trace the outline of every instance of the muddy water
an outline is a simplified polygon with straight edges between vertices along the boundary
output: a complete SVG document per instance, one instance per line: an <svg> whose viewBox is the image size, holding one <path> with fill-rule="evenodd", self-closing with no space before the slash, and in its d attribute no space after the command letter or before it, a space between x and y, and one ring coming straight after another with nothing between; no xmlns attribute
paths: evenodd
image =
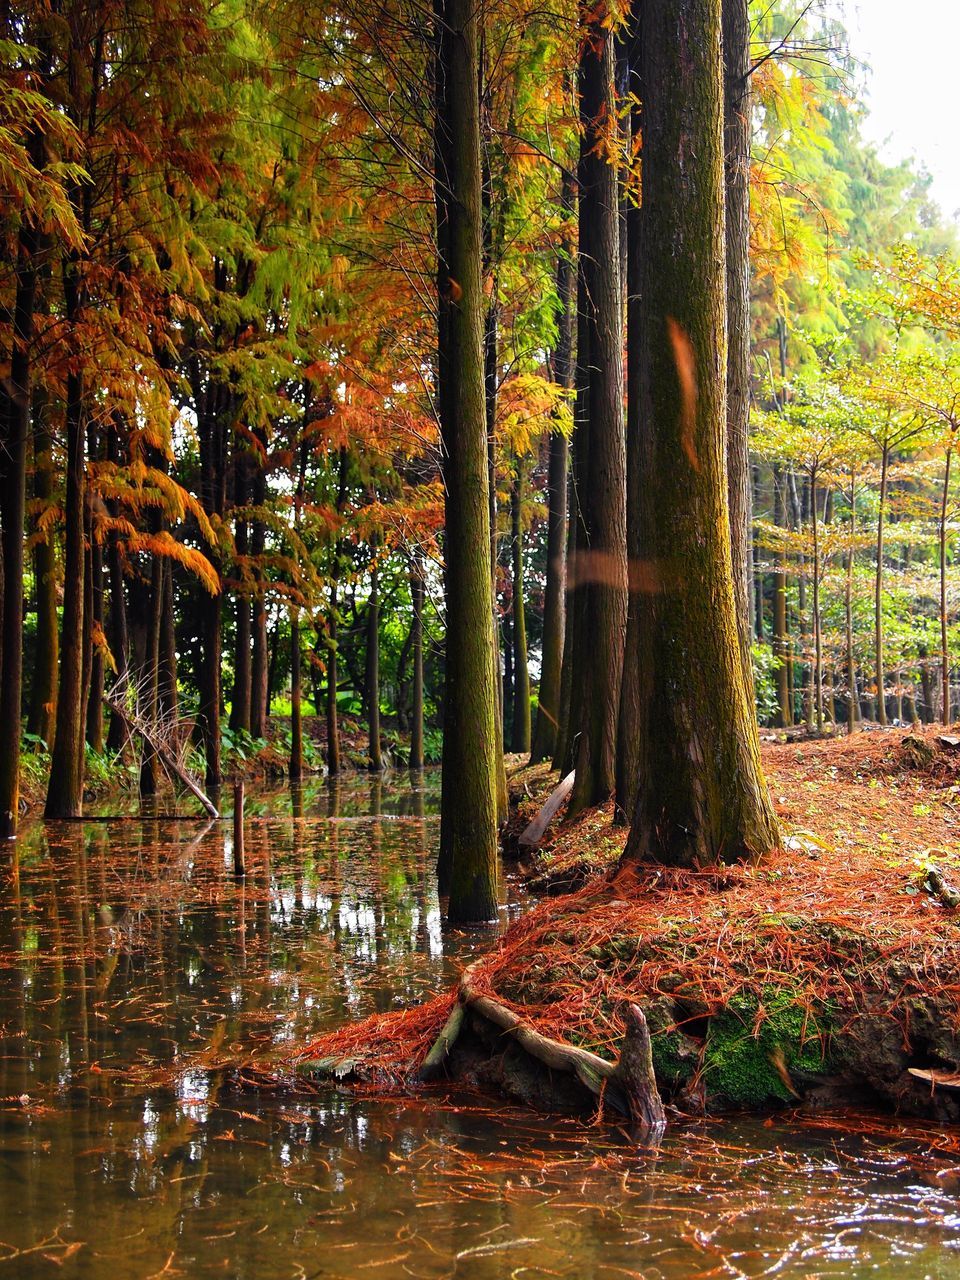
<svg viewBox="0 0 960 1280"><path fill-rule="evenodd" d="M468 1095L373 1103L332 1088L302 1101L231 1093L220 1081L216 1065L237 1056L269 1062L318 1029L412 1002L448 983L489 934L443 933L431 869L437 837L436 779L421 783L357 780L333 790L322 784L248 799L247 877L234 880L228 825L157 818L30 826L13 849L0 850L0 1276L144 1280L149 1277L547 1277L938 1277L960 1277L960 1155L949 1135L893 1124L865 1129L861 1123L729 1122L672 1129L658 1153L636 1151L615 1128L544 1120ZM504 904L503 921L523 907Z"/></svg>

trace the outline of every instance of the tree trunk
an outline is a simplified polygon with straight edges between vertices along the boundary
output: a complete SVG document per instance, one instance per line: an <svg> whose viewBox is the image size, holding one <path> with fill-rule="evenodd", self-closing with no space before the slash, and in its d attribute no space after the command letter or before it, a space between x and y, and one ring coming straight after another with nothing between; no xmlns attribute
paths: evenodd
<svg viewBox="0 0 960 1280"><path fill-rule="evenodd" d="M530 685L528 663L524 595L521 514L523 487L522 464L517 462L517 471L511 491L511 525L513 584L513 628L514 681L511 750L516 753L526 754L530 752L531 728Z"/></svg>
<svg viewBox="0 0 960 1280"><path fill-rule="evenodd" d="M777 845L778 833L761 768L755 712L745 676L735 612L725 462L724 402L726 367L720 0L650 0L645 4L641 80L644 92L643 273L644 436L641 450L642 540L659 577L643 608L641 693L643 713L636 805L624 857L688 866L763 854Z"/></svg>
<svg viewBox="0 0 960 1280"><path fill-rule="evenodd" d="M626 222L627 246L627 396L626 419L626 507L629 596L619 714L616 772L616 820L627 824L634 807L641 735L640 652L642 613L645 606L643 577L644 549L641 540L640 511L641 504L640 455L643 427L642 411L643 357L641 334L643 311L641 292L643 210L640 201L634 200L628 206ZM642 37L642 5L631 10L629 48L634 136L642 138L643 126L640 54Z"/></svg>
<svg viewBox="0 0 960 1280"><path fill-rule="evenodd" d="M27 447L30 434L33 327L37 288L36 250L38 233L26 223L21 229L17 249L11 351L9 373L3 395L3 466L0 472L0 516L2 523L3 588L2 603L2 679L0 683L0 722L4 727L4 741L0 756L0 839L16 836L19 811L19 783L21 728L23 649L23 585Z"/></svg>
<svg viewBox="0 0 960 1280"><path fill-rule="evenodd" d="M161 557L155 554L152 558L148 605L148 622L144 665L139 677L138 688L139 699L138 720L147 727L152 737L158 737L155 731L158 719L160 658L164 581L164 565ZM158 755L152 747L150 738L144 738L139 785L140 799L149 799L156 795L160 779Z"/></svg>
<svg viewBox="0 0 960 1280"><path fill-rule="evenodd" d="M751 139L750 69L750 25L748 0L722 0L722 42L724 61L724 131L726 285L728 349L726 375L727 401L727 471L735 606L745 672L749 688L753 687L750 616L751 586L749 575L751 480L749 451L750 363L750 277L749 254L750 220L749 190Z"/></svg>
<svg viewBox="0 0 960 1280"><path fill-rule="evenodd" d="M857 690L852 607L853 587L854 548L856 530L856 477L851 473L850 499L851 521L846 563L845 606L847 685L847 733L854 734L860 717Z"/></svg>
<svg viewBox="0 0 960 1280"><path fill-rule="evenodd" d="M817 469L813 467L810 478L811 498L813 565L813 620L815 717L818 734L823 732L823 672L820 603L820 567L818 517L816 498L816 483Z"/></svg>
<svg viewBox="0 0 960 1280"><path fill-rule="evenodd" d="M235 603L234 677L231 698L230 728L233 732L250 731L251 703L251 645L252 641L250 600L242 583L243 575L241 571ZM246 471L247 460L242 451L238 450L234 466L234 499L237 505L246 505L247 499ZM237 561L241 564L246 560L249 547L248 522L242 519L236 523L235 538Z"/></svg>
<svg viewBox="0 0 960 1280"><path fill-rule="evenodd" d="M786 591L787 580L785 550L777 552L777 564L773 582L773 652L780 660L776 675L777 681L778 724L782 729L793 725L792 686L790 676ZM779 528L785 528L785 518L783 488L783 476L779 467L775 467L773 480L774 486L774 524Z"/></svg>
<svg viewBox="0 0 960 1280"><path fill-rule="evenodd" d="M446 609L447 615L439 879L449 893L448 918L455 921L489 920L497 914L498 894L495 698L490 566L490 507L485 400L483 325L484 302L481 281L482 233L478 83L478 18L472 0L435 0L438 54L436 119L439 325L438 330L438 395L444 456Z"/></svg>
<svg viewBox="0 0 960 1280"><path fill-rule="evenodd" d="M618 718L627 614L626 464L622 390L622 313L620 279L618 190L616 168L608 161L604 147L610 123L616 119L614 92L615 44L607 4L580 11L584 32L579 71L581 146L578 174L580 194L580 257L585 285L590 356L588 401L589 435L585 488L581 498L588 549L578 549L576 575L586 583L580 593L584 642L581 649L579 737L576 750L576 777L568 809L569 816L606 800L615 790Z"/></svg>
<svg viewBox="0 0 960 1280"><path fill-rule="evenodd" d="M80 816L82 809L82 767L84 748L83 667L85 576L84 526L85 522L85 450L86 434L85 391L79 372L70 372L67 377L65 414L66 473L64 583L60 653L61 661L55 736L45 808L47 818L72 818ZM64 264L65 315L69 326L76 326L80 304L76 262Z"/></svg>
<svg viewBox="0 0 960 1280"><path fill-rule="evenodd" d="M422 565L418 556L412 556L410 566L410 584L413 619L412 626L413 698L411 716L409 769L420 770L424 767L424 744L423 740L424 722L423 647L423 620L424 586Z"/></svg>
<svg viewBox="0 0 960 1280"><path fill-rule="evenodd" d="M327 764L329 776L334 777L341 771L341 758L339 734L337 699L338 671L338 588L336 576L331 578L330 591L330 606L328 618L326 640L327 656L326 707Z"/></svg>
<svg viewBox="0 0 960 1280"><path fill-rule="evenodd" d="M163 594L160 639L158 694L160 713L171 723L175 723L179 715L178 672L176 644L174 581L172 563L166 558L163 565Z"/></svg>
<svg viewBox="0 0 960 1280"><path fill-rule="evenodd" d="M567 484L569 448L566 436L556 431L550 435L548 473L548 526L546 579L544 603L542 660L536 723L531 751L531 764L552 758L557 739L564 632L564 602ZM553 357L553 379L563 388L570 390L573 384L573 344L575 292L574 246L568 229L557 264L558 338ZM565 171L562 180L561 207L571 216L575 205L573 176Z"/></svg>
<svg viewBox="0 0 960 1280"><path fill-rule="evenodd" d="M941 657L942 703L942 718L944 725L950 724L950 668L948 638L948 614L946 561L949 488L953 443L951 438L946 454L939 526L940 609Z"/></svg>
<svg viewBox="0 0 960 1280"><path fill-rule="evenodd" d="M889 447L885 442L882 449L880 489L879 493L876 553L875 596L875 667L877 691L876 696L877 717L880 724L885 726L887 722L885 699L884 646L882 606L884 539L884 523L889 461Z"/></svg>
<svg viewBox="0 0 960 1280"><path fill-rule="evenodd" d="M377 563L373 562L370 573L370 595L368 605L366 647L365 681L369 732L369 766L371 770L380 772L383 767L380 727L379 628L379 577Z"/></svg>
<svg viewBox="0 0 960 1280"><path fill-rule="evenodd" d="M36 652L33 665L30 714L28 720L29 731L43 739L49 751L53 746L57 692L58 659L57 567L56 544L53 530L41 534L35 530L36 541L33 552L34 587L37 619ZM42 511L49 507L53 494L52 471L53 463L47 439L47 398L37 391L34 396L34 457L33 494Z"/></svg>
<svg viewBox="0 0 960 1280"><path fill-rule="evenodd" d="M303 770L303 738L301 692L301 651L299 610L295 608L291 616L291 750L289 768L289 777L292 782L301 782Z"/></svg>

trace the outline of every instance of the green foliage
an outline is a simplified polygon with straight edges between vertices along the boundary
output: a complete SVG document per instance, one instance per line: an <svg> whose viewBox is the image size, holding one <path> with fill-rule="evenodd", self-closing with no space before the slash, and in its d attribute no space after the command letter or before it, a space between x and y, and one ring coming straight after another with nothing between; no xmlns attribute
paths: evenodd
<svg viewBox="0 0 960 1280"><path fill-rule="evenodd" d="M778 708L776 682L776 674L782 665L782 659L774 654L771 646L757 641L751 648L757 716L762 723L768 723L775 717Z"/></svg>

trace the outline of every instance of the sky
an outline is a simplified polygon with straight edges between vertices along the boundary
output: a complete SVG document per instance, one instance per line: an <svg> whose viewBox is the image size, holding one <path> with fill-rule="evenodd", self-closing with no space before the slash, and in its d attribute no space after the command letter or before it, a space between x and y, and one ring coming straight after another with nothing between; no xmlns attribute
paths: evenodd
<svg viewBox="0 0 960 1280"><path fill-rule="evenodd" d="M871 112L864 124L865 135L880 146L881 154L893 162L914 155L933 177L932 193L946 215L960 215L960 67L956 55L960 42L960 2L950 0L836 0L850 35L851 52L872 67L867 80L866 104Z"/></svg>

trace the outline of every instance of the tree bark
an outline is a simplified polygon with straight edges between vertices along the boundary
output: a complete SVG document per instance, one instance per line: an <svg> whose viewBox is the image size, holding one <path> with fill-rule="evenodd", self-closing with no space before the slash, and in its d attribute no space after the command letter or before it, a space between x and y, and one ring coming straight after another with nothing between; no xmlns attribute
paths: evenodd
<svg viewBox="0 0 960 1280"><path fill-rule="evenodd" d="M375 561L370 570L370 594L368 604L366 646L365 680L369 733L369 766L371 770L380 772L383 767L380 727L379 627L379 571Z"/></svg>
<svg viewBox="0 0 960 1280"><path fill-rule="evenodd" d="M45 809L47 818L72 818L80 816L82 809L82 766L84 746L83 683L85 572L84 526L85 520L85 461L86 419L84 389L80 372L72 371L67 376L65 422L66 432L66 475L64 585L60 648L61 660L55 735ZM80 304L77 262L72 259L64 264L65 317L70 327L77 324Z"/></svg>
<svg viewBox="0 0 960 1280"><path fill-rule="evenodd" d="M38 538L33 551L33 565L37 623L36 647L28 724L30 732L40 737L50 750L53 746L58 670L57 557L55 535L49 530ZM35 499L44 508L48 507L53 495L52 460L46 435L46 398L34 393L34 462L33 491Z"/></svg>
<svg viewBox="0 0 960 1280"><path fill-rule="evenodd" d="M439 879L449 893L448 918L459 922L495 918L498 902L495 700L490 567L490 508L484 375L480 145L478 86L478 17L471 0L435 0L438 53L436 122L439 322L438 327L438 395L444 459L445 504L446 644Z"/></svg>
<svg viewBox="0 0 960 1280"><path fill-rule="evenodd" d="M876 697L877 719L882 726L887 724L885 696L884 647L882 604L884 541L884 525L889 463L889 447L885 442L882 447L881 462L881 477L878 504L876 552L874 617L875 629L875 668L877 692Z"/></svg>
<svg viewBox="0 0 960 1280"><path fill-rule="evenodd" d="M750 73L750 24L748 0L722 0L722 42L724 61L724 136L726 285L728 349L726 375L727 401L727 471L735 609L748 687L753 688L751 648L749 563L751 504L749 441L750 375L750 267L749 263L751 114Z"/></svg>
<svg viewBox="0 0 960 1280"><path fill-rule="evenodd" d="M19 234L15 271L15 287L9 379L3 394L3 466L0 472L0 517L2 524L3 584L2 607L2 678L0 682L0 722L4 727L4 741L0 756L0 838L14 838L18 825L23 653L23 586L27 448L30 432L33 328L37 289L37 231L25 223Z"/></svg>
<svg viewBox="0 0 960 1280"><path fill-rule="evenodd" d="M856 665L854 646L853 615L852 601L853 593L854 546L856 531L856 476L851 472L850 499L851 520L846 563L845 603L847 690L847 731L849 736L855 732L860 718L859 701L857 694Z"/></svg>
<svg viewBox="0 0 960 1280"><path fill-rule="evenodd" d="M420 770L424 767L424 693L423 652L423 615L424 591L423 568L418 556L414 555L410 563L410 583L413 620L412 625L413 698L411 716L409 769Z"/></svg>
<svg viewBox="0 0 960 1280"><path fill-rule="evenodd" d="M566 562L566 518L569 448L566 435L554 430L549 439L547 564L544 604L542 661L537 714L531 753L531 764L552 758L557 740L564 633L564 589ZM553 379L568 392L573 387L573 343L576 281L572 235L567 231L557 267L558 337L553 357ZM572 215L575 204L573 176L565 171L562 179L561 206L567 215Z"/></svg>
<svg viewBox="0 0 960 1280"><path fill-rule="evenodd" d="M512 631L514 666L511 750L515 753L529 754L531 742L531 721L530 690L525 617L521 514L523 487L522 464L518 461L511 493L511 541L513 584L513 622Z"/></svg>
<svg viewBox="0 0 960 1280"><path fill-rule="evenodd" d="M607 160L608 130L615 127L616 109L614 90L615 43L607 4L581 10L583 40L579 71L581 148L578 172L580 193L580 253L586 297L590 357L588 393L589 435L585 488L580 497L588 546L578 550L576 566L583 626L582 667L576 679L581 691L575 779L568 814L602 802L614 792L616 777L617 731L627 613L626 466L622 387L622 314L620 278L618 190L616 168Z"/></svg>
<svg viewBox="0 0 960 1280"><path fill-rule="evenodd" d="M627 292L626 501L627 545L629 594L619 714L616 772L616 822L628 823L635 803L641 733L641 617L644 606L644 549L641 538L641 501L640 454L643 428L642 407L642 345L643 303L641 294L643 203L635 199L628 205L626 221L627 249ZM642 5L637 4L631 9L629 42L630 76L629 87L633 95L633 135L642 138L643 128L641 65Z"/></svg>
<svg viewBox="0 0 960 1280"><path fill-rule="evenodd" d="M303 747L301 661L301 651L299 611L295 608L291 617L291 750L289 766L289 777L292 782L301 782L303 771Z"/></svg>
<svg viewBox="0 0 960 1280"><path fill-rule="evenodd" d="M624 857L680 865L700 865L766 853L777 844L778 833L761 768L755 712L745 676L735 613L725 461L724 409L726 366L720 0L647 0L641 56L644 109L643 346L645 431L641 453L641 535L657 573L656 589L647 593L642 618L642 727L636 805Z"/></svg>
<svg viewBox="0 0 960 1280"><path fill-rule="evenodd" d="M950 475L953 447L953 439L951 438L946 454L939 526L940 611L941 654L942 710L942 720L944 725L950 724L950 667L948 637L947 578L946 568L947 526Z"/></svg>
<svg viewBox="0 0 960 1280"><path fill-rule="evenodd" d="M785 553L782 549L777 555L777 564L773 580L773 653L780 660L776 675L777 682L778 726L785 728L793 725L792 686L790 676L786 591L787 582ZM786 523L783 492L784 479L780 468L775 466L773 479L774 487L774 524L779 528L784 528Z"/></svg>

